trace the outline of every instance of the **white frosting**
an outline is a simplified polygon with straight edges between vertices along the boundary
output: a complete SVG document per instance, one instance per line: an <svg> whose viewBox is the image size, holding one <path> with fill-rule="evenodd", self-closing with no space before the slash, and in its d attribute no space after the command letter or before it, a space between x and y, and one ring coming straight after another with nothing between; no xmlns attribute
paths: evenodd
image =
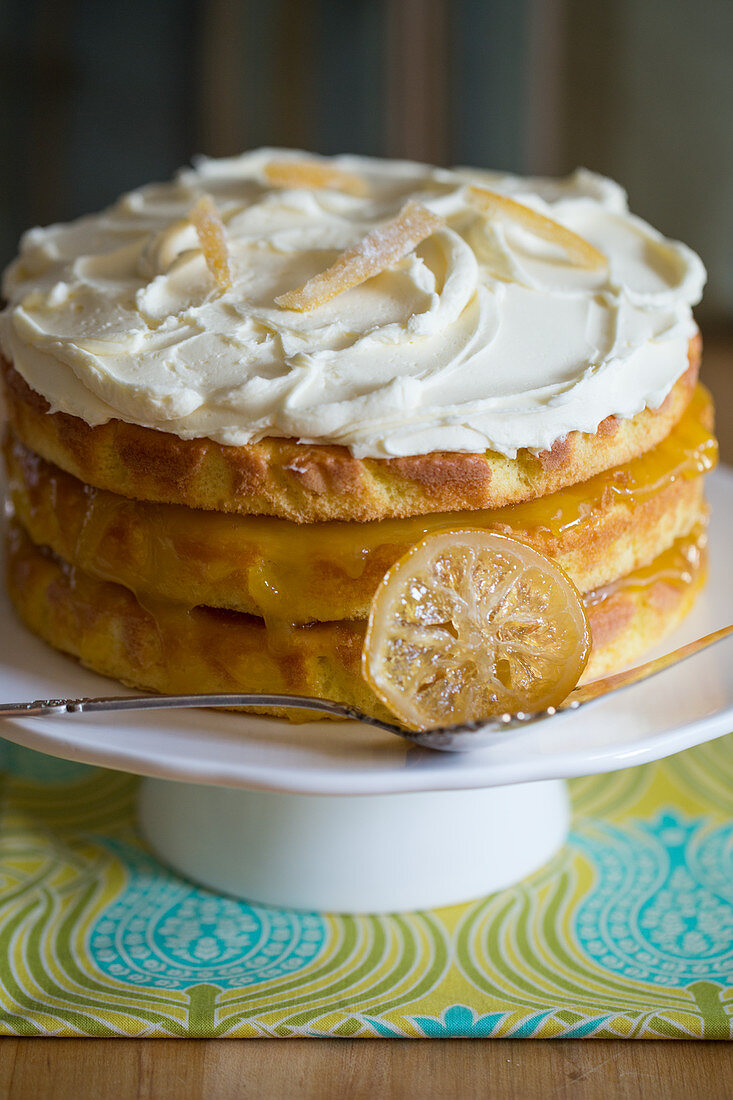
<svg viewBox="0 0 733 1100"><path fill-rule="evenodd" d="M625 193L613 182L582 170L565 181L539 180L354 157L333 158L336 166L365 178L367 198L336 191L270 188L262 172L267 160L305 154L262 149L233 159L202 160L168 184L151 185L125 195L112 208L72 223L28 231L3 283L8 306L0 318L0 344L19 372L52 406L97 426L113 417L188 438L206 437L237 446L272 435L347 446L356 456L403 456L437 451L498 452L513 457L519 447L542 451L572 430L593 431L611 413L625 418L660 404L687 365L688 341L695 331L690 307L698 301L706 278L702 262L688 247L665 238L627 211ZM443 216L446 224L394 267L307 313L280 309L273 300L328 266L342 250L397 213L410 197ZM554 219L588 240L608 257L608 268L590 271L515 223L481 214L469 200L468 182L493 188ZM224 219L234 274L232 287L221 293L206 266L188 211L202 191L212 194Z"/></svg>

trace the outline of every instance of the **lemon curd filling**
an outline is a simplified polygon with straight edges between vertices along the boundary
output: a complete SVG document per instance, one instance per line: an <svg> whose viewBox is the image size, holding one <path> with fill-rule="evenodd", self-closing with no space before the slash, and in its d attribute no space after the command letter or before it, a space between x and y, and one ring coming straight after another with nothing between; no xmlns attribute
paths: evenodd
<svg viewBox="0 0 733 1100"><path fill-rule="evenodd" d="M230 611L165 602L139 602L123 585L101 582L32 545L21 528L11 525L9 533L9 581L12 598L22 618L34 631L97 670L136 685L163 691L284 691L345 699L387 718L391 714L376 699L362 677L360 667L366 621L323 622L299 627L267 624L261 619ZM704 550L693 552L691 539L682 539L659 561L627 581L625 591L608 591L592 602L584 601L594 643L583 681L607 674L630 661L680 621L692 605L705 577Z"/></svg>
<svg viewBox="0 0 733 1100"><path fill-rule="evenodd" d="M660 586L682 591L694 583L702 583L706 570L707 520L706 515L695 526L689 534L676 540L672 545L647 564L627 575L585 594L582 599L587 611L619 594L639 594L643 599Z"/></svg>
<svg viewBox="0 0 733 1100"><path fill-rule="evenodd" d="M331 522L301 525L283 519L199 511L178 505L138 502L92 488L38 458L18 443L6 442L11 494L17 515L37 544L47 545L60 556L97 577L125 584L142 599L165 598L193 606L200 603L227 606L275 620L286 618L295 623L341 617L360 617L384 571L407 549L429 534L449 529L491 529L538 542L552 553L552 540L568 540L594 525L615 503L630 513L676 482L698 478L717 464L717 445L712 432L712 402L706 389L699 384L682 419L668 436L654 448L630 462L543 498L499 509L429 515L367 523Z"/></svg>

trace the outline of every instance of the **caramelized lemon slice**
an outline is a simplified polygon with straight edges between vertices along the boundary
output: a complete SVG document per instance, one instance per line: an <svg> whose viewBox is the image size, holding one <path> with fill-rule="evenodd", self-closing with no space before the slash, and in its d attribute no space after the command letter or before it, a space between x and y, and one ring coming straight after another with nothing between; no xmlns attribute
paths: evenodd
<svg viewBox="0 0 733 1100"><path fill-rule="evenodd" d="M530 712L559 704L576 685L588 660L591 633L580 595L563 570L529 546L507 537L479 530L458 530L429 536L413 548L388 571L374 595L362 656L363 675L380 699L407 726L417 730L480 719L503 713Z"/></svg>

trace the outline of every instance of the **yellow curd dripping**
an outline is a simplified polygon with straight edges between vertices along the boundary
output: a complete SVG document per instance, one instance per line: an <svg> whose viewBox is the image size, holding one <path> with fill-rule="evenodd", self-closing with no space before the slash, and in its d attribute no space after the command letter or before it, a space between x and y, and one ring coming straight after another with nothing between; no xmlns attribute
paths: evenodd
<svg viewBox="0 0 733 1100"><path fill-rule="evenodd" d="M363 575L372 557L386 546L394 551L393 560L428 534L451 528L497 528L520 537L541 530L558 539L591 519L594 512L608 509L610 501L621 503L631 509L678 479L691 479L711 471L718 461L718 444L712 432L712 400L706 388L698 384L684 416L669 436L646 454L583 482L534 500L497 509L435 514L362 524L329 522L315 525L295 525L283 520L263 518L241 521L247 525L247 536L257 537L263 557L249 574L250 589L272 614L282 614L281 591L285 577L288 594L298 593L297 573L305 586L320 562L354 580Z"/></svg>
<svg viewBox="0 0 733 1100"><path fill-rule="evenodd" d="M662 585L683 590L698 579L707 543L707 522L700 522L685 536L679 538L669 547L648 564L619 579L585 594L582 599L588 611L619 593L634 593L645 599L657 586Z"/></svg>
<svg viewBox="0 0 733 1100"><path fill-rule="evenodd" d="M493 529L531 541L538 531L548 536L540 549L553 555L552 540L575 537L618 504L629 512L679 479L694 479L714 468L718 447L712 432L712 401L705 387L698 385L685 413L668 437L647 453L583 482L536 500L499 509L437 514L367 523L331 522L299 525L283 519L199 511L181 506L134 501L86 486L16 446L7 447L11 489L19 517L36 540L51 546L60 556L103 579L118 581L138 593L189 604L208 603L257 613L268 619L298 622L363 615L375 587L389 566L427 534L460 527ZM352 609L338 615L339 606Z"/></svg>

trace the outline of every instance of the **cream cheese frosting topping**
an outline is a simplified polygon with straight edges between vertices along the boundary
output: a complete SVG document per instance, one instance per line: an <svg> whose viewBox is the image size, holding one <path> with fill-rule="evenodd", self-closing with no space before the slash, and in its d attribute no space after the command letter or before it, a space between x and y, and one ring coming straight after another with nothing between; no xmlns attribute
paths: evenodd
<svg viewBox="0 0 733 1100"><path fill-rule="evenodd" d="M520 448L542 451L573 430L592 432L611 413L625 418L658 406L687 367L688 342L696 330L691 311L706 281L702 262L686 245L668 240L627 210L626 195L615 183L582 169L561 182L345 156L326 162L364 181L364 194L324 187L272 186L265 171L271 161L302 160L307 154L265 149L226 159L202 159L170 182L136 189L99 214L27 232L3 282L7 306L0 318L0 345L21 375L52 407L97 425L116 418L188 438L204 437L239 446L271 435L346 446L357 457L394 457L442 451L499 452L512 458ZM338 256L399 212L412 199L441 217L443 224L395 265L313 309L299 312L278 306L275 299L328 268ZM592 270L518 222L484 212L471 201L471 185L493 189L577 233L606 256L607 265ZM224 289L211 277L189 211L203 193L213 197L224 222L232 284Z"/></svg>

